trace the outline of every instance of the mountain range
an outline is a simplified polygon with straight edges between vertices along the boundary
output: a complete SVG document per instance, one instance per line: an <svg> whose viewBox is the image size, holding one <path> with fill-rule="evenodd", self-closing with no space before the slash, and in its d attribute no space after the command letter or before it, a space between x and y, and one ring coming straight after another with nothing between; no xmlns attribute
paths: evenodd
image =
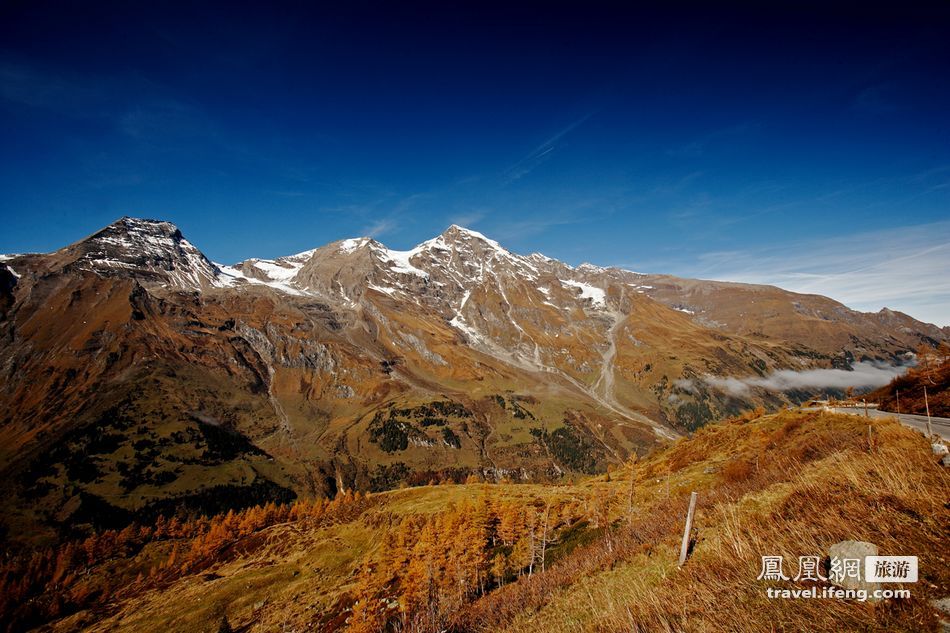
<svg viewBox="0 0 950 633"><path fill-rule="evenodd" d="M885 383L918 347L950 340L950 331L890 310L862 314L826 297L792 293L777 287L686 279L583 264L576 268L540 254L518 255L478 232L455 226L408 251L393 251L372 238L346 239L294 255L222 265L211 261L170 222L125 217L84 239L49 254L0 255L0 470L9 490L3 501L3 536L11 542L47 541L91 527L102 529L175 512L211 512L303 496L333 496L345 489L377 491L431 480L476 478L545 481L599 472L711 421L757 406L776 409L842 383L787 379L791 377L881 374Z"/></svg>

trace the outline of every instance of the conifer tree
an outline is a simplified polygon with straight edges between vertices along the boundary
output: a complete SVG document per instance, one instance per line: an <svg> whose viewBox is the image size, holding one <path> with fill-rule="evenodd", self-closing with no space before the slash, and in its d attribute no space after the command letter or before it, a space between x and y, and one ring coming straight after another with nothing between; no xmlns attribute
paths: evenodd
<svg viewBox="0 0 950 633"><path fill-rule="evenodd" d="M504 552L498 552L492 559L490 571L491 573L492 579L496 585L503 586L510 574L510 565L508 557Z"/></svg>
<svg viewBox="0 0 950 633"><path fill-rule="evenodd" d="M524 529L524 517L520 508L513 503L507 503L502 505L499 511L498 531L498 535L502 543L507 546L512 546Z"/></svg>

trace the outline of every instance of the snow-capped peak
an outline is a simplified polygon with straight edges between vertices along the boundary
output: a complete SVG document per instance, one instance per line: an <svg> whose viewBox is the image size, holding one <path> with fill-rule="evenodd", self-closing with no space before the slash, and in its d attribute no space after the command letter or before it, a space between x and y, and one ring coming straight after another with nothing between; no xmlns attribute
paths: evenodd
<svg viewBox="0 0 950 633"><path fill-rule="evenodd" d="M494 249L509 253L509 251L502 246L496 241L477 231L460 226L456 224L451 224L439 237L445 240L455 240L459 239L466 240L478 240L488 245Z"/></svg>
<svg viewBox="0 0 950 633"><path fill-rule="evenodd" d="M156 220L132 218L126 216L82 241L67 248L79 253L78 266L112 274L125 271L145 277L165 280L175 286L183 289L196 290L207 284L216 282L217 268L197 248L184 238L180 230L171 222Z"/></svg>
<svg viewBox="0 0 950 633"><path fill-rule="evenodd" d="M122 272L176 287L197 290L210 286L231 287L260 284L290 295L328 297L339 295L350 301L360 296L364 288L385 289L390 296L403 296L440 305L464 305L464 298L480 284L492 284L504 296L520 279L535 287L545 278L557 278L589 307L602 308L607 304L602 281L591 286L592 279L582 275L602 272L607 270L587 263L574 268L539 253L524 256L515 254L480 232L453 224L439 235L408 250L393 250L368 236L345 239L324 246L273 259L252 258L231 266L214 264L184 238L178 228L170 222L125 217L73 247L81 249L80 262L98 272L115 275Z"/></svg>
<svg viewBox="0 0 950 633"><path fill-rule="evenodd" d="M372 238L366 237L361 237L357 238L351 238L342 240L336 243L337 247L341 252L346 254L351 253L368 244L373 242Z"/></svg>
<svg viewBox="0 0 950 633"><path fill-rule="evenodd" d="M590 272L604 272L606 269L602 267L592 264L588 262L584 262L577 266L577 270L581 271Z"/></svg>

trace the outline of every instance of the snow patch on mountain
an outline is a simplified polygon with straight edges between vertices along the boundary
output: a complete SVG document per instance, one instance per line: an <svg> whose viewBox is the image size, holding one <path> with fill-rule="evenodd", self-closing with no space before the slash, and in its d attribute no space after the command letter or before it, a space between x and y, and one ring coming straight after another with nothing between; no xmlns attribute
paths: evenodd
<svg viewBox="0 0 950 633"><path fill-rule="evenodd" d="M269 280L283 283L287 283L293 280L302 268L302 264L295 264L286 260L249 260L250 265L262 272Z"/></svg>
<svg viewBox="0 0 950 633"><path fill-rule="evenodd" d="M236 268L224 265L216 264L219 272L216 278L214 286L221 287L233 287L242 283L266 286L291 295L300 296L305 296L308 294L284 281L273 280L267 281L252 277L246 276L243 272Z"/></svg>
<svg viewBox="0 0 950 633"><path fill-rule="evenodd" d="M396 251L381 246L374 249L374 251L380 260L389 264L392 271L401 274L415 275L428 278L429 274L411 264L410 259L419 252L419 248L414 249L407 251Z"/></svg>
<svg viewBox="0 0 950 633"><path fill-rule="evenodd" d="M90 258L86 260L97 267L112 268L118 268L132 270L136 270L136 265L126 262L108 259Z"/></svg>
<svg viewBox="0 0 950 633"><path fill-rule="evenodd" d="M590 299L595 307L606 307L606 294L604 290L593 286L587 283L570 280L561 280L562 284L576 288L580 290L582 299Z"/></svg>
<svg viewBox="0 0 950 633"><path fill-rule="evenodd" d="M303 264L310 260L314 254L320 248L312 248L314 249L309 249L296 254L279 258L277 261Z"/></svg>
<svg viewBox="0 0 950 633"><path fill-rule="evenodd" d="M582 272L597 273L604 272L608 269L585 262L577 266L576 270Z"/></svg>
<svg viewBox="0 0 950 633"><path fill-rule="evenodd" d="M449 324L455 328L463 332L476 341L481 341L481 334L476 330L464 322L460 314L458 314L448 322Z"/></svg>
<svg viewBox="0 0 950 633"><path fill-rule="evenodd" d="M490 346L490 340L484 336L475 328L466 322L463 312L471 296L472 290L468 289L464 293L458 308L454 317L449 321L449 325L459 330L465 334L471 343L483 346Z"/></svg>
<svg viewBox="0 0 950 633"><path fill-rule="evenodd" d="M388 295L395 298L397 290L393 288L381 286L375 284L369 283L367 287L378 292Z"/></svg>
<svg viewBox="0 0 950 633"><path fill-rule="evenodd" d="M359 238L353 238L345 239L339 242L338 243L339 251L345 254L350 254L368 243L372 239L365 237L361 237Z"/></svg>
<svg viewBox="0 0 950 633"><path fill-rule="evenodd" d="M545 286L540 286L536 289L544 295L545 300L541 302L545 305L558 309L562 309L555 304L551 302L551 289Z"/></svg>

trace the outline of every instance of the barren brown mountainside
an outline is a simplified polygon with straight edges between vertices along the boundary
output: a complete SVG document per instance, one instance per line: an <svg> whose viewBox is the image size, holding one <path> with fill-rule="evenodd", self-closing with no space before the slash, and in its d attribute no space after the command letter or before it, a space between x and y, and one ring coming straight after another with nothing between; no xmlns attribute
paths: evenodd
<svg viewBox="0 0 950 633"><path fill-rule="evenodd" d="M690 280L584 265L575 268L538 254L518 256L478 233L455 226L409 251L392 251L371 238L349 239L277 260L250 259L230 267L212 263L169 222L126 218L54 253L2 256L0 281L0 467L9 492L2 501L5 536L11 541L48 540L88 527L106 528L180 510L206 512L304 496L332 496L341 489L382 490L408 483L476 475L491 479L548 480L595 472L710 421L758 405L776 408L802 395L755 387L742 393L721 389L705 377L768 377L773 371L850 367L857 361L897 364L920 345L948 340L948 331L891 311L863 314L822 296L796 294L773 287Z"/></svg>

